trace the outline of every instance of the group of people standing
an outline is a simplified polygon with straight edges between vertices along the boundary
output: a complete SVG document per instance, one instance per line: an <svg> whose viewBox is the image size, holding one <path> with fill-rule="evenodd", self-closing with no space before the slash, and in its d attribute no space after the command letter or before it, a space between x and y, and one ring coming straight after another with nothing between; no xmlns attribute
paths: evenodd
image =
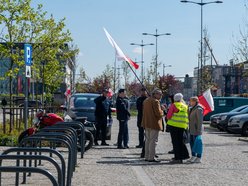
<svg viewBox="0 0 248 186"><path fill-rule="evenodd" d="M203 109L199 103L198 97L191 97L188 106L183 99L183 95L180 93L171 96L171 102L169 106L165 104L161 104L162 92L160 89L155 88L149 96L145 88L140 89L140 96L137 100L136 104L138 112L137 120L137 124L139 135L139 143L135 148L142 148L141 158L145 158L145 161L154 162L161 162L157 159L156 150L156 146L158 142L159 132L164 130L166 124L166 132L170 133L173 149L169 153L174 155L170 163L176 164L177 163L184 163L184 160L187 160L187 163L200 163L203 150L202 138L203 126ZM116 100L117 118L119 122L119 130L117 142L117 149L124 149L129 148L129 144L128 121L131 115L129 109L129 102L127 98L125 89L120 89L118 92L118 96ZM101 130L101 138L102 142L101 145L108 145L106 142L106 130L108 119L112 120L110 107L111 105L107 95L109 90L104 90L102 95L95 100L96 106L95 116L96 115L97 136ZM191 149L191 159L185 141L189 141ZM98 145L97 138L94 145Z"/></svg>
<svg viewBox="0 0 248 186"><path fill-rule="evenodd" d="M202 155L203 149L202 139L203 123L203 109L199 103L198 97L194 97L190 98L189 106L185 103L183 99L183 95L180 93L171 96L171 102L170 106L162 105L160 101L162 97L162 91L158 89L154 89L150 97L145 98L146 96L145 89L141 89L141 97L137 101L138 117L139 139L139 143L142 144L142 135L145 134L145 143L142 150L141 157L150 162L161 162L157 159L156 152L156 147L158 140L159 132L164 130L164 126L166 123L166 131L170 133L173 149L173 150L168 152L174 155L170 163L176 164L177 163L182 163L186 160L188 160L187 163L200 163ZM185 143L189 137L192 157L190 158L188 150ZM145 132L141 131L141 126Z"/></svg>

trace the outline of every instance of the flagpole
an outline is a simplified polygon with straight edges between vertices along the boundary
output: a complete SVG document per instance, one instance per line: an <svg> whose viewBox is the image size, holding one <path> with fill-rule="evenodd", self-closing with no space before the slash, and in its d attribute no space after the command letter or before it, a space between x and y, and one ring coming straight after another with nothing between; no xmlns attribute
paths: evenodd
<svg viewBox="0 0 248 186"><path fill-rule="evenodd" d="M145 86L136 73L129 63L126 61L126 62L133 73L141 85L143 89L144 88L149 96L150 96L150 94L146 87Z"/></svg>
<svg viewBox="0 0 248 186"><path fill-rule="evenodd" d="M115 55L114 64L114 90L113 88L114 91L114 95L116 92L116 58L117 60L116 51L115 53L114 57Z"/></svg>

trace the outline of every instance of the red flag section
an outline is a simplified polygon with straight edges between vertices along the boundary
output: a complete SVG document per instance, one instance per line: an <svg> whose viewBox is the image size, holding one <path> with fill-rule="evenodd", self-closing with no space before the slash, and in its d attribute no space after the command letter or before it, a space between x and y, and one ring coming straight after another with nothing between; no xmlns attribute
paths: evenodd
<svg viewBox="0 0 248 186"><path fill-rule="evenodd" d="M204 116L213 111L214 111L214 101L212 96L211 93L210 89L209 89L203 93L204 94L198 97L199 98L199 102L204 109Z"/></svg>

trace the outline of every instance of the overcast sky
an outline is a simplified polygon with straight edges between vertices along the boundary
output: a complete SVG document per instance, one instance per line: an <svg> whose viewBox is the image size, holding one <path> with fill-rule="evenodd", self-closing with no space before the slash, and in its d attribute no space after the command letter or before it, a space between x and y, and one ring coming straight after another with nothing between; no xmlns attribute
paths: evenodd
<svg viewBox="0 0 248 186"><path fill-rule="evenodd" d="M164 36L159 38L158 47L159 59L162 63L173 66L165 71L176 76L183 76L188 73L192 74L194 68L197 64L197 59L200 36L200 6L190 4L180 3L180 0L69 0L35 0L35 3L42 3L49 14L53 14L57 18L66 18L67 28L71 31L75 44L79 47L80 51L77 62L79 66L83 66L90 77L96 76L101 73L107 64L114 65L114 50L108 42L102 28L105 27L125 53L133 59L140 61L140 50L129 44L133 42L138 43L143 39L145 43L155 42L155 37L142 36L142 32L154 33L156 28L162 33L170 32L172 36ZM210 42L215 56L220 64L226 64L232 57L232 47L234 39L238 36L240 26L242 27L245 14L244 0L224 0L224 4L211 4L204 7L204 24L208 29L210 37ZM145 66L149 67L152 58L155 54L155 46L146 46L144 56ZM162 68L160 68L160 73L162 73ZM118 62L119 66L122 63Z"/></svg>

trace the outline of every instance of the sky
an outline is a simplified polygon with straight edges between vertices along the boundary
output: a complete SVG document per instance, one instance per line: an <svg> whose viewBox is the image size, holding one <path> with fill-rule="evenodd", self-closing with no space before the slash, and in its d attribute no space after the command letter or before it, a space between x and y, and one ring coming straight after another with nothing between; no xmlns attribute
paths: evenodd
<svg viewBox="0 0 248 186"><path fill-rule="evenodd" d="M78 68L83 67L88 75L88 76L93 77L101 74L107 64L114 66L114 50L109 43L103 31L104 26L112 36L123 51L134 60L141 61L140 47L139 49L129 43L141 43L142 38L145 43L155 43L155 37L149 36L142 36L143 32L154 33L157 28L159 33L171 33L171 36L162 36L158 38L158 60L163 64L173 66L165 69L165 72L180 77L185 76L185 74L193 75L193 70L197 65L197 58L199 50L200 32L200 5L181 3L180 0L34 0L33 6L40 3L44 5L44 10L53 15L57 19L66 18L66 24L71 33L74 40L74 44L78 46L80 52L77 59ZM239 29L243 27L245 14L244 0L223 0L224 4L211 4L204 6L203 12L204 26L207 27L213 52L219 64L227 64L232 57L232 47L235 39L239 37ZM144 48L144 55L145 67L148 68L152 59L155 54L155 46L148 46ZM163 70L161 66L159 70L161 75ZM117 61L117 65L121 65L121 61Z"/></svg>

